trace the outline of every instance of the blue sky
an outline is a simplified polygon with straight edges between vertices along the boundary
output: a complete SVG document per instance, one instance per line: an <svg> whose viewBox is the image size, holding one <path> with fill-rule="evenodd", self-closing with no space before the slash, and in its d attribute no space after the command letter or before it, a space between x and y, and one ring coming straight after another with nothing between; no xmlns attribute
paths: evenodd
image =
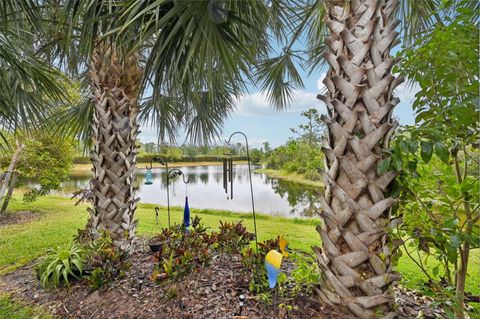
<svg viewBox="0 0 480 319"><path fill-rule="evenodd" d="M248 137L252 147L261 147L263 143L268 141L270 145L276 147L286 142L292 135L290 128L298 126L302 121L301 111L302 112L310 108L316 108L321 114L326 114L325 104L316 98L317 94L324 91L324 87L322 81L325 76L327 68L317 70L311 74L299 68L305 87L295 91L292 101L287 109L283 111L276 111L269 104L265 95L257 89L251 88L249 93L247 93L237 100L236 107L236 111L225 122L222 141L231 134L236 131L243 131ZM399 119L400 124L413 124L414 120L413 112L411 107L417 88L410 89L405 82L395 89L396 96L400 98L401 102L395 107L394 116ZM142 127L140 137L141 142L157 142L156 132L148 127ZM392 50L393 55L398 51L399 46ZM179 138L178 143L182 144L185 138Z"/></svg>

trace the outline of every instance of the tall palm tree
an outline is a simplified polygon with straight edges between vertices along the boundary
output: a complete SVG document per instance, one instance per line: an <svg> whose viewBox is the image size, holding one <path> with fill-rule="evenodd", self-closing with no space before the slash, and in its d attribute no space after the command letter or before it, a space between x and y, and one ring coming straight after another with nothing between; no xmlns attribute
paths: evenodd
<svg viewBox="0 0 480 319"><path fill-rule="evenodd" d="M92 195L90 212L89 229L94 237L102 230L108 230L116 244L124 251L130 251L136 225L134 214L138 200L135 196L134 182L136 163L136 142L139 131L137 116L141 112L142 118L147 120L153 115L158 120L159 134L163 137L170 135L173 139L179 126L188 124L188 134L197 139L220 132L221 123L233 107L234 97L245 88L245 79L256 56L263 54L268 49L267 34L262 26L268 23L267 6L261 1L126 1L120 2L89 0L79 1L54 1L60 9L53 14L65 31L55 45L44 51L51 53L58 53L63 66L75 71L86 69L91 91L93 110L79 115L85 120L90 116L91 124L93 176L91 182ZM67 119L78 121L78 112L68 111ZM80 109L84 111L89 109L87 104ZM77 61L69 62L71 57Z"/></svg>
<svg viewBox="0 0 480 319"><path fill-rule="evenodd" d="M326 94L317 96L327 107L327 115L321 116L327 127L327 142L324 148L325 164L322 175L326 190L320 200L323 225L316 227L322 240L322 248L314 248L322 273L322 283L317 291L322 301L330 305L343 307L358 318L395 318L392 283L400 279L400 275L393 270L398 243L389 231L401 220L391 215L395 201L390 195L390 187L396 176L395 172L385 170L382 159L387 157L388 143L398 124L392 118L393 109L399 102L393 91L404 79L392 75L392 68L398 59L391 57L391 49L399 43L397 27L403 20L402 31L404 45L416 32L420 32L435 22L434 13L437 3L433 1L364 0L332 0L324 2L314 1L307 4L300 22L300 27L293 39L302 32L308 35L310 53L309 66L315 68L326 60L330 67L325 80ZM267 87L272 87L271 99L279 105L283 105L289 89L283 80L272 81L271 65L260 69L259 75ZM276 64L278 74L295 79L295 72L290 72L292 62ZM270 60L282 61L294 55L291 42L283 55Z"/></svg>
<svg viewBox="0 0 480 319"><path fill-rule="evenodd" d="M396 27L400 21L396 19L395 11L398 5L396 0L380 1L369 0L353 2L348 6L340 1L330 3L325 23L332 33L326 40L329 50L324 54L331 67L324 81L328 92L318 97L328 106L329 116L323 117L328 129L328 142L323 150L326 158L326 163L323 178L326 188L325 195L321 198L324 227L318 229L323 243L323 250L317 249L318 259L324 275L325 284L318 290L322 300L331 305L339 304L345 306L359 318L394 318L395 313L392 307L393 295L389 288L391 283L401 278L393 269L396 247L389 238L389 229L396 221L392 220L390 212L395 200L388 194L388 187L397 175L391 171L381 171L379 167L389 140L397 125L391 116L395 105L399 104L399 99L394 96L393 91L404 79L392 75L391 70L396 61L390 55L390 49L398 43Z"/></svg>
<svg viewBox="0 0 480 319"><path fill-rule="evenodd" d="M323 275L323 285L318 291L322 300L331 305L341 305L360 318L395 318L392 284L402 278L394 269L399 241L392 237L391 231L400 220L391 214L395 201L390 194L390 187L396 176L396 172L385 170L382 159L386 157L390 139L398 124L392 117L393 108L400 102L393 90L403 82L403 78L392 75L392 67L399 60L391 57L391 49L400 42L396 28L400 22L397 18L398 0L360 0L356 1L328 1L325 23L331 33L325 40L327 47L324 56L330 67L324 82L328 92L317 97L327 105L328 115L323 118L328 128L328 141L323 150L325 157L325 170L321 173L326 187L325 194L321 197L323 226L317 228L322 240L322 249L315 249Z"/></svg>

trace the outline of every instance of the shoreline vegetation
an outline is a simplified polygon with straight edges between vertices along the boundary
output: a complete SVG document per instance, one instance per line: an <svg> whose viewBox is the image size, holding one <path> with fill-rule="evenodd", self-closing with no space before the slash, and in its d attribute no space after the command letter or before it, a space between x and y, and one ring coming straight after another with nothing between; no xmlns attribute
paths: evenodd
<svg viewBox="0 0 480 319"><path fill-rule="evenodd" d="M184 162L172 162L168 164L168 168L188 167L197 166L218 166L222 165L222 161L206 161L192 162L186 161ZM92 164L73 164L70 171L70 175L81 175L90 172L92 168ZM163 168L165 167L155 161L152 165L152 168ZM137 163L138 169L144 169L148 163ZM234 161L234 164L246 164L248 161L241 160L239 161Z"/></svg>
<svg viewBox="0 0 480 319"><path fill-rule="evenodd" d="M306 179L303 174L293 173L282 170L269 169L265 168L255 170L255 172L265 174L267 177L281 179L290 182L311 186L324 188L322 187L324 186L323 182Z"/></svg>

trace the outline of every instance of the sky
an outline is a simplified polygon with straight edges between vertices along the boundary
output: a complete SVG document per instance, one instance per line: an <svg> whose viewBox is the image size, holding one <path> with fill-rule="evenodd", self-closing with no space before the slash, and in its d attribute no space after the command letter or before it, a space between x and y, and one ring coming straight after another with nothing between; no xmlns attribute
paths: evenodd
<svg viewBox="0 0 480 319"><path fill-rule="evenodd" d="M264 142L269 142L270 146L276 147L282 145L293 135L290 129L296 127L306 119L301 116L302 112L311 108L316 108L320 114L326 114L326 105L316 98L317 94L326 91L322 82L327 72L327 66L310 74L306 71L298 68L303 80L305 87L294 92L292 101L287 109L282 111L277 111L269 105L265 93L250 87L250 92L245 94L236 100L236 111L225 121L222 138L219 145L235 131L242 131L248 136L249 144L255 148L260 148ZM407 125L414 124L414 118L411 105L418 90L417 86L411 88L405 82L396 88L395 94L401 101L394 110L394 115L399 121L401 125ZM140 137L141 142L157 142L158 137L155 131L148 127L142 127ZM392 50L392 56L399 50L399 46ZM184 138L180 137L177 144L183 144ZM240 137L236 137L238 141L243 142ZM236 143L236 140L231 140Z"/></svg>

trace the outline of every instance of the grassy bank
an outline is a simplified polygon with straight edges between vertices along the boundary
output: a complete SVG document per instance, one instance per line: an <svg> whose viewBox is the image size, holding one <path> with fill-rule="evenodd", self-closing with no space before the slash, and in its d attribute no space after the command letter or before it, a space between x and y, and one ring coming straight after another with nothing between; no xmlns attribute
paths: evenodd
<svg viewBox="0 0 480 319"><path fill-rule="evenodd" d="M83 227L86 221L86 205L73 206L74 201L64 197L54 196L41 197L35 203L23 203L21 195L15 194L10 206L11 212L30 210L39 212L41 218L22 224L0 226L0 274L8 273L28 263L44 254L48 248L60 245L68 245L79 228ZM312 245L320 245L320 240L315 228L319 221L318 219L291 219L261 215L257 215L257 222L259 241L281 235L285 236L290 243L290 247L310 251ZM192 215L199 215L205 225L213 229L217 229L219 220L234 222L242 219L249 230L253 232L253 219L251 214L242 214L224 211L192 209ZM167 212L165 208L160 209L160 226L155 225L154 204L139 204L136 215L139 220L138 231L140 235L153 235L162 227L167 227ZM403 281L404 285L411 288L418 288L418 283L425 278L410 259L405 255L400 258L398 270L404 276ZM467 291L477 295L480 294L480 271L478 267L480 260L480 254L477 250L473 252L467 285ZM184 213L178 208L174 208L171 214L172 223L181 223ZM428 261L433 263L433 258Z"/></svg>
<svg viewBox="0 0 480 319"><path fill-rule="evenodd" d="M323 183L320 181L315 181L306 179L304 175L302 174L293 173L281 170L278 170L262 168L263 169L258 169L254 172L266 174L268 177L280 179L285 180L291 182L307 185L317 187L323 187Z"/></svg>
<svg viewBox="0 0 480 319"><path fill-rule="evenodd" d="M9 295L4 295L0 294L0 319L30 319L34 318L39 319L49 319L54 318L46 312L45 309L38 307L33 307L25 304L24 302L15 300Z"/></svg>
<svg viewBox="0 0 480 319"><path fill-rule="evenodd" d="M222 162L218 161L202 161L200 162L176 162L168 164L169 168L181 167L202 166L222 165ZM92 166L91 164L73 164L72 168L70 172L71 175L84 175L91 172ZM157 163L152 163L153 168L163 168L165 167ZM136 166L140 168L145 168L146 163L140 163ZM246 164L246 161L236 161L235 164Z"/></svg>

